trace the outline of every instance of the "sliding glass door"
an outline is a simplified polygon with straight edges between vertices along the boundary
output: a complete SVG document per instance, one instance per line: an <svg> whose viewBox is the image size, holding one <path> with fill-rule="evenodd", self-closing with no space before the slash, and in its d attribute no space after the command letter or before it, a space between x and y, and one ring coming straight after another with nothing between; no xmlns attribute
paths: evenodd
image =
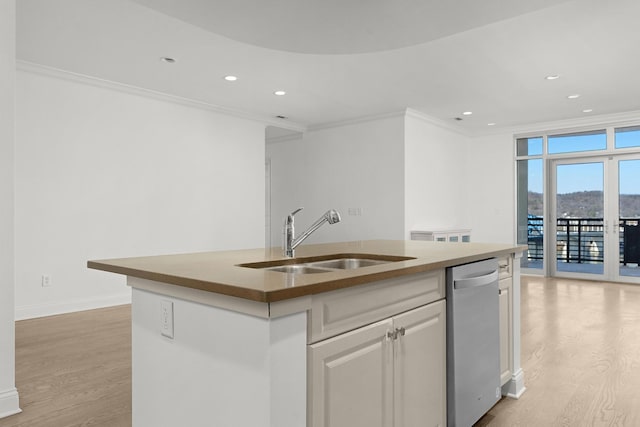
<svg viewBox="0 0 640 427"><path fill-rule="evenodd" d="M550 274L554 276L597 279L640 283L640 155L621 155L615 156L552 161L551 186L552 190L550 215L549 254L554 260L550 264Z"/></svg>
<svg viewBox="0 0 640 427"><path fill-rule="evenodd" d="M625 156L615 159L615 166L617 178L616 187L616 198L615 203L617 210L616 219L613 224L613 238L617 241L618 251L617 262L613 272L613 280L623 281L640 282L640 159L640 155Z"/></svg>
<svg viewBox="0 0 640 427"><path fill-rule="evenodd" d="M553 160L552 179L553 197L551 207L550 253L555 261L551 265L551 274L556 276L577 277L587 276L604 278L606 269L605 264L609 244L605 241L605 225L608 220L605 204L605 179L606 159L598 158L586 160Z"/></svg>

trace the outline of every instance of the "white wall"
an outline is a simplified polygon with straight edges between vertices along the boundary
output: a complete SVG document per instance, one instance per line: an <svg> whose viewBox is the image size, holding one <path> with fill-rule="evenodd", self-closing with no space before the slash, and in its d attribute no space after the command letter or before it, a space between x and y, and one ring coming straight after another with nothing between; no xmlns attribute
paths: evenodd
<svg viewBox="0 0 640 427"><path fill-rule="evenodd" d="M273 194L279 193L272 201L272 231L274 244L280 245L282 240L280 236L285 215L301 205L305 210L296 215L296 229L298 235L328 209L333 208L341 213L342 221L334 225L325 225L304 243L377 239L402 239L404 231L404 191L404 177L403 118L401 114L391 117L305 132L302 140L268 144L267 155L271 157L272 183ZM349 208L360 208L361 215L349 215ZM285 183L287 190L277 189L277 183Z"/></svg>
<svg viewBox="0 0 640 427"><path fill-rule="evenodd" d="M19 69L17 77L16 216L16 315L20 318L77 310L128 301L130 293L122 276L86 269L86 260L184 252L261 247L264 243L264 124L123 91L44 74ZM41 287L42 274L51 275L52 287Z"/></svg>
<svg viewBox="0 0 640 427"><path fill-rule="evenodd" d="M404 238L409 240L411 229L432 230L452 228L470 228L470 219L473 207L468 202L468 182L472 180L465 167L467 155L468 138L461 134L445 128L415 114L407 113L405 120L405 231Z"/></svg>
<svg viewBox="0 0 640 427"><path fill-rule="evenodd" d="M407 114L308 132L301 138L267 144L267 156L271 158L272 202L272 239L274 246L281 245L282 222L287 213L301 205L306 209L296 216L297 233L301 232L328 208L333 207L342 212L343 222L320 230L308 242L318 242L369 239L409 239L411 229L471 228L473 242L514 243L514 207L513 146L511 134L479 137L469 137L409 109ZM362 207L363 216L348 216L349 207Z"/></svg>
<svg viewBox="0 0 640 427"><path fill-rule="evenodd" d="M14 153L15 110L14 106L15 96L15 0L0 0L0 418L19 412L18 394L15 388L15 337L14 314Z"/></svg>
<svg viewBox="0 0 640 427"><path fill-rule="evenodd" d="M467 149L467 168L468 172L467 185L468 189L467 204L473 211L473 215L469 215L469 223L473 230L473 241L514 244L516 240L515 233L515 205L514 150L513 135L509 133L472 138Z"/></svg>

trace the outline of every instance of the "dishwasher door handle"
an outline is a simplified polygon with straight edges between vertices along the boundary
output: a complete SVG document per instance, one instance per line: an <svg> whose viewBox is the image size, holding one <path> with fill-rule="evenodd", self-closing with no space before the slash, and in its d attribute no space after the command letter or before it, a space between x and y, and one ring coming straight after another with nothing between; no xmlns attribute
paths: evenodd
<svg viewBox="0 0 640 427"><path fill-rule="evenodd" d="M498 280L499 274L499 270L494 271L485 275L462 279L458 279L454 281L454 289L463 289L483 286L488 285Z"/></svg>

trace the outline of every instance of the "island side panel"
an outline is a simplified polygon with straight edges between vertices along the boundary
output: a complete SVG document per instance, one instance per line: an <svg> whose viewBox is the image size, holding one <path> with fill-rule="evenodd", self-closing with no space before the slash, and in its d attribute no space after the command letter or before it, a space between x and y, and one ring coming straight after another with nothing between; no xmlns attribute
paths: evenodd
<svg viewBox="0 0 640 427"><path fill-rule="evenodd" d="M511 294L513 315L512 320L512 348L511 355L512 377L503 387L503 393L512 398L518 399L525 392L526 388L524 382L524 372L521 366L521 296L520 263L523 255L521 251L512 254L513 277L512 290Z"/></svg>
<svg viewBox="0 0 640 427"><path fill-rule="evenodd" d="M271 427L294 426L305 426L307 417L307 312L304 311L270 320L270 363L271 385Z"/></svg>
<svg viewBox="0 0 640 427"><path fill-rule="evenodd" d="M265 319L139 289L132 288L132 385L133 427L187 425L191 426L230 425L244 425L270 427L276 425L304 425L306 421L306 313L300 313L277 319ZM161 336L161 304L163 300L173 302L174 339Z"/></svg>

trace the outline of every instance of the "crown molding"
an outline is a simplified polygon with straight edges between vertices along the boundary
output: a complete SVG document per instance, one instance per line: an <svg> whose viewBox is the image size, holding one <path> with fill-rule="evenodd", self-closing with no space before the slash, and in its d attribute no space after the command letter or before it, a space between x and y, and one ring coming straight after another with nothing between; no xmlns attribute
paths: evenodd
<svg viewBox="0 0 640 427"><path fill-rule="evenodd" d="M451 124L418 111L407 107L405 110L397 111L374 115L366 116L350 119L340 121L323 123L309 126L306 130L313 131L334 128L369 122L392 118L405 117L410 117L424 122L467 137L473 136L472 134L463 129L457 127Z"/></svg>
<svg viewBox="0 0 640 427"><path fill-rule="evenodd" d="M307 129L304 125L292 122L283 123L282 119L277 119L208 103L135 86L64 70L27 61L21 60L16 60L16 70L65 80L88 85L117 91L125 93L186 106L253 121L259 122L267 126L274 126L299 132L303 132Z"/></svg>
<svg viewBox="0 0 640 427"><path fill-rule="evenodd" d="M406 116L414 118L435 126L457 133L463 136L470 137L474 135L463 129L462 129L440 119L435 118L419 111L415 110L411 108L406 108Z"/></svg>
<svg viewBox="0 0 640 427"><path fill-rule="evenodd" d="M369 122L392 118L404 117L406 111L397 111L375 115L365 116L344 120L339 121L322 123L310 126L306 129L309 131L315 131L346 126Z"/></svg>

